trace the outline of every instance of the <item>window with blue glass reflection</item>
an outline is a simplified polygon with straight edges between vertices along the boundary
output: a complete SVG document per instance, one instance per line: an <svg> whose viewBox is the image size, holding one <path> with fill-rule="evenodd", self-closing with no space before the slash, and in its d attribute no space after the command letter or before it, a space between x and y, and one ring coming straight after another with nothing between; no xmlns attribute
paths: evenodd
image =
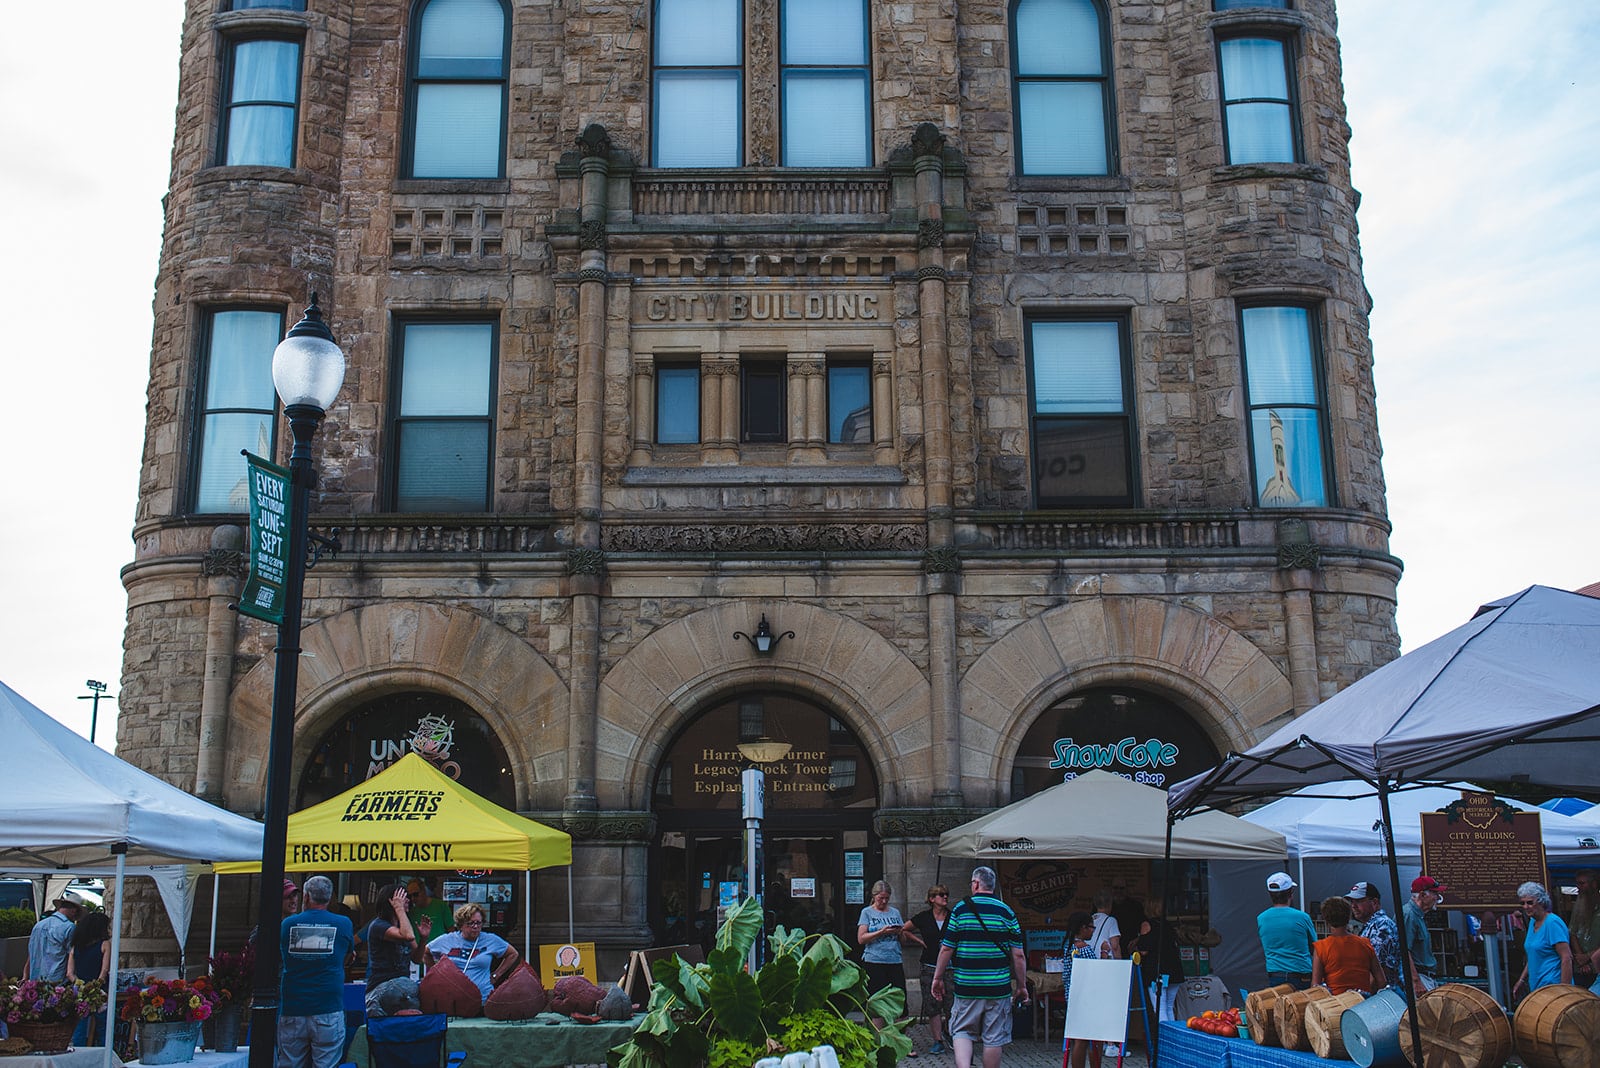
<svg viewBox="0 0 1600 1068"><path fill-rule="evenodd" d="M395 510L403 512L475 512L488 510L498 325L492 322L414 322L401 324L398 333L396 414L393 420L393 494Z"/></svg>
<svg viewBox="0 0 1600 1068"><path fill-rule="evenodd" d="M1018 165L1020 173L1031 175L1103 175L1111 172L1112 160L1109 114L1108 44L1103 11L1097 0L1018 0L1013 9L1014 77Z"/></svg>
<svg viewBox="0 0 1600 1068"><path fill-rule="evenodd" d="M232 0L231 9L236 11L243 10L271 9L300 11L305 9L304 0Z"/></svg>
<svg viewBox="0 0 1600 1068"><path fill-rule="evenodd" d="M740 0L657 0L653 42L653 162L660 167L734 167L742 162L743 52Z"/></svg>
<svg viewBox="0 0 1600 1068"><path fill-rule="evenodd" d="M662 444L685 444L698 443L700 439L700 386L698 365L685 364L681 365L664 365L656 367L656 442Z"/></svg>
<svg viewBox="0 0 1600 1068"><path fill-rule="evenodd" d="M1125 325L1120 318L1030 321L1028 337L1033 406L1032 422L1035 497L1039 508L1131 505L1135 503L1134 454Z"/></svg>
<svg viewBox="0 0 1600 1068"><path fill-rule="evenodd" d="M202 358L198 442L193 468L193 511L200 513L247 513L247 466L241 451L246 449L267 460L274 460L277 398L271 374L272 355L283 334L283 319L280 311L243 309L214 311L207 317Z"/></svg>
<svg viewBox="0 0 1600 1068"><path fill-rule="evenodd" d="M1218 42L1228 163L1297 162L1296 138L1289 67L1290 49L1286 41L1270 38L1232 38Z"/></svg>
<svg viewBox="0 0 1600 1068"><path fill-rule="evenodd" d="M841 362L829 362L827 369L827 405L828 439L829 443L870 443L872 439L871 374L869 365L864 362Z"/></svg>
<svg viewBox="0 0 1600 1068"><path fill-rule="evenodd" d="M1315 315L1309 308L1288 306L1244 308L1241 312L1241 329L1250 419L1250 433L1257 502L1264 507L1324 507L1329 505L1324 442L1324 404L1317 355Z"/></svg>
<svg viewBox="0 0 1600 1068"><path fill-rule="evenodd" d="M259 38L232 41L229 47L228 80L220 157L224 165L248 165L288 167L294 166L297 117L300 47L298 41Z"/></svg>
<svg viewBox="0 0 1600 1068"><path fill-rule="evenodd" d="M781 0L782 164L794 167L859 167L871 164L871 141L869 111L870 87L865 0Z"/></svg>
<svg viewBox="0 0 1600 1068"><path fill-rule="evenodd" d="M410 176L416 178L497 178L503 175L508 24L502 0L429 0L418 9L414 40L410 108Z"/></svg>

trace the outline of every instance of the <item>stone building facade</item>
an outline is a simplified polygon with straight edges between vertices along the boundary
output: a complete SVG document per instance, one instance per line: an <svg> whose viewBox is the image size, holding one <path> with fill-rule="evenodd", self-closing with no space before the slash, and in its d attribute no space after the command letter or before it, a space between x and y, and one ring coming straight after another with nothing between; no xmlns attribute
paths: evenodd
<svg viewBox="0 0 1600 1068"><path fill-rule="evenodd" d="M119 754L236 811L261 810L275 631L232 611L244 570L238 448L285 460L288 438L265 375L273 345L315 291L351 366L318 439L313 531L340 544L308 573L294 770L298 804L337 792L431 731L455 749L454 771L497 800L574 832L578 933L612 950L692 936L737 868L739 742L776 741L787 755L769 766L769 886L809 922L852 928L861 887L882 876L913 903L935 872L938 831L1096 763L1160 783L1205 768L1396 655L1396 560L1390 552L1333 0L993 0L637 0L189 0L160 275L119 724ZM537 883L535 935L566 929L565 882ZM765 655L749 639L764 622L778 641Z"/></svg>

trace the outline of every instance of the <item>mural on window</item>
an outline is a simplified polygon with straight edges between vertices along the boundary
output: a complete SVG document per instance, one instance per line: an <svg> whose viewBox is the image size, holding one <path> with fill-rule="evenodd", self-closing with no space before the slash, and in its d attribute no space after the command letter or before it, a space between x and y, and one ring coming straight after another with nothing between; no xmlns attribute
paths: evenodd
<svg viewBox="0 0 1600 1068"><path fill-rule="evenodd" d="M419 754L451 778L498 805L515 810L515 789L507 753L489 723L462 702L448 696L419 692L389 694L363 704L328 731L319 742L301 776L296 809L308 808L367 780L412 751Z"/></svg>
<svg viewBox="0 0 1600 1068"><path fill-rule="evenodd" d="M1176 704L1144 691L1119 687L1084 689L1054 704L1041 715L1025 735L1012 771L1012 800L1019 800L1090 770L1102 770L1162 789L1211 768L1218 762L1218 752L1204 730Z"/></svg>
<svg viewBox="0 0 1600 1068"><path fill-rule="evenodd" d="M766 776L766 803L768 810L876 808L877 790L871 762L859 740L835 718L814 704L789 694L746 693L714 706L690 723L672 745L658 770L653 793L656 807L689 810L739 810L741 777L746 768L761 767Z"/></svg>

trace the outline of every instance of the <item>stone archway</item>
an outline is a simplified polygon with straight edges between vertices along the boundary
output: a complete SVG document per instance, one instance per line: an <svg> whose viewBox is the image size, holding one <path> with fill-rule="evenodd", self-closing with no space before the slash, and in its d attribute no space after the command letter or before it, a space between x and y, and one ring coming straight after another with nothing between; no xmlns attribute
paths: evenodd
<svg viewBox="0 0 1600 1068"><path fill-rule="evenodd" d="M1102 597L1061 606L1017 626L988 649L962 678L962 785L969 803L999 804L1011 762L1025 732L1042 709L1080 688L1107 684L1135 685L1171 698L1193 714L1225 751L1245 748L1294 706L1289 678L1254 643L1215 618L1185 606L1152 598Z"/></svg>
<svg viewBox="0 0 1600 1068"><path fill-rule="evenodd" d="M353 702L406 689L430 690L454 697L475 708L496 731L511 760L518 809L534 808L536 784L550 784L557 804L564 785L568 689L550 665L515 633L474 612L429 602L387 602L350 610L314 623L303 630L293 775L297 777L318 737ZM227 806L236 811L258 811L263 803L275 658L262 659L236 686L231 699L227 764Z"/></svg>
<svg viewBox="0 0 1600 1068"><path fill-rule="evenodd" d="M879 771L879 805L889 807L929 796L933 784L929 729L931 697L928 681L914 663L879 633L849 618L810 604L737 602L710 607L660 628L634 647L600 680L596 786L608 807L648 809L653 770L676 731L706 704L747 688L785 688L837 711L856 733ZM747 643L731 637L735 630L750 632L763 611L779 632L794 630L795 638L783 640L773 657L758 657Z"/></svg>

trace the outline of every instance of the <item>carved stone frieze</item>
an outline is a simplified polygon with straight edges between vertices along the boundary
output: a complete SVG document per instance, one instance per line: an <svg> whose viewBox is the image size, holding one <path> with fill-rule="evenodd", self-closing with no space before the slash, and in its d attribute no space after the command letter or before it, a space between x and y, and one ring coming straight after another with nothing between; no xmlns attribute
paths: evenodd
<svg viewBox="0 0 1600 1068"><path fill-rule="evenodd" d="M218 549L207 550L202 559L202 574L206 576L220 576L243 578L248 575L248 555L238 550Z"/></svg>
<svg viewBox="0 0 1600 1068"><path fill-rule="evenodd" d="M599 842L653 842L655 835L655 817L650 811L623 811L541 812L532 813L531 818L563 830L576 840Z"/></svg>
<svg viewBox="0 0 1600 1068"><path fill-rule="evenodd" d="M587 250L603 250L606 246L607 233L605 221L601 220L587 220L579 223L579 240L580 248Z"/></svg>
<svg viewBox="0 0 1600 1068"><path fill-rule="evenodd" d="M604 554L602 550L587 548L574 548L567 551L567 570L570 575L600 575L604 569Z"/></svg>
<svg viewBox="0 0 1600 1068"><path fill-rule="evenodd" d="M925 549L923 556L923 569L926 574L940 574L959 573L962 569L962 561L958 550L952 546L938 546Z"/></svg>
<svg viewBox="0 0 1600 1068"><path fill-rule="evenodd" d="M880 809L874 820L876 832L882 839L911 838L936 838L943 833L984 814L986 810L961 808L899 809Z"/></svg>
<svg viewBox="0 0 1600 1068"><path fill-rule="evenodd" d="M943 220L935 218L927 218L920 221L918 227L918 246L922 248L942 247L945 241L945 230Z"/></svg>
<svg viewBox="0 0 1600 1068"><path fill-rule="evenodd" d="M749 551L915 551L925 546L925 527L919 524L860 523L792 525L762 524L672 525L632 525L604 528L601 540L607 552L663 552L686 553L738 550Z"/></svg>

